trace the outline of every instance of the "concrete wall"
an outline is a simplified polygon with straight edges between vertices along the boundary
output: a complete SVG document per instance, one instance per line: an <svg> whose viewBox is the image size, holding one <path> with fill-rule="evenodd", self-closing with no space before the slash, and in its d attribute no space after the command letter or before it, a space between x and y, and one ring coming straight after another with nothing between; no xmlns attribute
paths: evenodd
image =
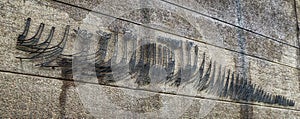
<svg viewBox="0 0 300 119"><path fill-rule="evenodd" d="M0 5L0 91L1 95L0 108L0 117L25 118L35 117L44 118L176 118L300 118L300 111L300 77L299 38L298 17L300 13L300 0L280 0L276 1L260 0L139 0L63 0L59 1L43 0L1 0ZM238 73L271 94L284 96L295 101L295 106L282 106L275 104L239 101L228 98L220 97L194 91L191 85L179 88L173 87L152 85L141 87L135 85L129 81L122 81L111 84L99 84L92 79L84 83L62 73L63 68L49 68L34 66L35 61L21 61L15 57L25 54L15 48L18 35L22 33L25 21L29 16L32 20L29 36L33 36L40 23L46 23L42 39L46 39L52 25L56 27L54 38L55 42L60 42L66 25L70 25L72 29L82 28L90 30L99 29L107 31L110 24L116 24L132 30L141 41L145 38L153 39L158 36L163 36L184 41L190 41L199 46L199 53L205 52L207 60L212 59L224 68ZM70 33L65 53L70 54L75 46L73 43L78 39L74 31ZM202 59L201 54L198 59Z"/></svg>

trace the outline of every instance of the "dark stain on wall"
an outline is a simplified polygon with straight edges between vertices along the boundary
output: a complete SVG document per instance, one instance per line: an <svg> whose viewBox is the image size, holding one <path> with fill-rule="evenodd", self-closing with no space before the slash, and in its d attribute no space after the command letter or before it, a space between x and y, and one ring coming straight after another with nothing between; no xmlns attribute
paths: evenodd
<svg viewBox="0 0 300 119"><path fill-rule="evenodd" d="M249 71L248 68L249 68L248 59L246 59L246 57L244 53L246 52L246 40L244 31L241 29L237 29L237 34L238 38L237 40L239 48L238 46L238 48L241 53L240 55L239 53L237 60L235 60L236 62L237 68L236 66L238 73L240 73L243 77L247 78L244 80L248 81L247 80L249 81L249 79L251 80L247 75ZM241 118L253 118L253 107L249 105L241 105L240 108L241 108L240 111ZM243 27L244 25L242 17L241 6L241 1L239 0L235 0L236 4L237 21L239 26Z"/></svg>

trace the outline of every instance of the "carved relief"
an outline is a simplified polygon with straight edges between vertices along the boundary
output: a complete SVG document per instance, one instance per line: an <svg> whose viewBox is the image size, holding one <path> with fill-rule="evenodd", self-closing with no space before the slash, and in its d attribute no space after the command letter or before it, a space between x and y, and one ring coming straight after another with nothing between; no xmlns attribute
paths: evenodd
<svg viewBox="0 0 300 119"><path fill-rule="evenodd" d="M47 39L41 43L40 37L43 30L44 24L41 25L34 37L26 39L30 24L31 19L27 19L24 32L18 38L17 49L28 53L27 57L17 57L22 60L28 59L37 62L37 66L46 67L65 67L63 73L71 75L75 74L81 80L87 83L95 83L87 79L97 77L96 83L108 85L123 85L140 89L148 86L164 85L175 88L181 89L186 87L191 88L198 93L204 93L218 97L236 101L251 102L260 102L270 104L276 104L284 106L294 106L295 102L282 96L265 92L262 88L237 74L233 71L224 67L224 64L217 62L216 59L211 59L210 54L206 52L194 42L190 41L185 41L172 37L160 35L147 35L146 33L152 34L146 30L142 31L146 34L138 34L140 29L136 29L132 24L119 20L114 20L104 28L99 28L94 34L87 30L78 29L74 30L78 38L78 43L87 45L79 45L78 50L72 54L63 54L69 31L69 26L67 26L64 36L60 43L56 44L51 43L55 28L52 28ZM123 15L122 17L137 21L139 20L145 24L156 26L182 33L185 36L201 39L200 33L188 22L183 18L173 13L163 10L147 8L143 8L132 11L128 14ZM146 113L164 110L164 102L169 101L162 98L159 93L144 97L133 96L124 91L117 89L114 90L100 89L110 102L123 110L138 113ZM97 39L93 42L96 48L84 47L90 45L93 38ZM149 88L152 90L169 92L161 89ZM130 81L134 83L133 85L125 84ZM184 30L175 31L181 28ZM147 105L147 109L142 107Z"/></svg>

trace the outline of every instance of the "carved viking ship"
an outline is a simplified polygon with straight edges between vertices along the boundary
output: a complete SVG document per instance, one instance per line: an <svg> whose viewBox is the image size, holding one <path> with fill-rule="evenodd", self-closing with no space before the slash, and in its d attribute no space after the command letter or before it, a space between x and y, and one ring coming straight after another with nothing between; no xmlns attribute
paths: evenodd
<svg viewBox="0 0 300 119"><path fill-rule="evenodd" d="M220 97L227 98L238 101L255 102L260 102L270 104L276 104L284 106L294 106L295 102L283 96L270 94L257 85L253 84L245 78L234 72L226 69L220 65L216 67L217 63L212 60L208 61L205 58L206 53L202 53L202 61L198 61L199 54L199 47L192 42L181 42L174 39L159 37L156 39L161 43L148 43L137 48L131 56L129 61L126 60L128 56L125 49L121 60L118 62L115 60L119 53L116 43L119 42L124 42L123 49L130 45L136 47L136 43L130 44L126 40L135 39L132 34L124 32L125 40L119 41L118 37L112 37L118 35L119 31L113 31L110 33L99 31L96 33L99 37L98 44L98 50L93 53L81 55L76 55L78 57L86 57L81 62L93 64L90 66L95 66L96 75L100 84L106 84L121 80L135 79L135 83L141 86L149 85L151 82L149 75L150 68L155 65L160 65L166 71L166 78L162 80L157 81L157 83L164 83L176 87L189 84L193 84L195 89L200 92L204 91L210 94ZM18 38L16 48L21 51L27 52L26 57L16 57L22 60L31 60L37 62L36 66L45 67L65 67L69 68L62 73L72 74L72 66L77 67L72 62L75 54L80 54L80 52L70 55L62 54L66 44L69 32L70 26L66 27L64 35L61 41L57 44L49 47L53 40L53 36L55 31L55 26L51 29L47 39L41 42L41 35L45 25L42 23L36 33L32 38L27 39L31 20L29 17L26 22L24 31ZM192 58L194 63L188 62L186 66L181 66L176 71L175 66L177 61L174 60L175 54L170 50L180 48L184 43L186 46L186 51L188 55L187 61L191 61ZM111 65L113 61L119 70L126 67L124 66L129 66L129 75L119 74L116 76L112 76L118 74L113 74ZM113 40L115 49L112 54L115 54L108 60L103 60L107 57L109 44L109 40ZM77 29L79 30L74 30L78 36L87 39L92 36L86 32L88 31ZM119 64L127 64L125 65L117 65Z"/></svg>

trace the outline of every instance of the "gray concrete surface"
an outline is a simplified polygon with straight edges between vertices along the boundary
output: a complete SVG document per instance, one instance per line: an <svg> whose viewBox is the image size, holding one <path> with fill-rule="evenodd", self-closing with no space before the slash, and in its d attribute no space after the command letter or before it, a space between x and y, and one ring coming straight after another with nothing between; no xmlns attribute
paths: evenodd
<svg viewBox="0 0 300 119"><path fill-rule="evenodd" d="M296 104L292 107L286 107L254 102L247 104L213 96L204 93L196 94L189 87L180 89L173 88L161 90L158 94L153 86L139 87L123 82L116 83L111 86L88 84L62 80L73 78L60 73L62 68L43 68L34 66L34 62L28 61L21 61L14 57L25 54L15 49L17 37L22 33L26 17L32 18L32 24L29 35L33 35L41 22L46 23L45 32L42 38L46 38L48 32L53 25L57 28L54 36L55 42L61 40L65 25L71 25L72 30L78 27L94 28L95 24L86 21L90 14L95 14L79 8L49 0L2 0L0 4L0 77L0 90L1 94L0 109L0 117L7 118L28 118L32 117L47 118L203 118L300 118L300 107L298 102L300 102L299 53L299 38L297 38L297 25L299 18L299 1L285 0L276 1L256 0L250 2L245 0L227 1L211 1L207 2L195 0L184 1L180 0L166 0L169 2L150 0L123 0L119 1L101 0L64 0L64 2L100 12L108 15L96 15L102 22L98 24L104 29L110 22L114 21L118 24L137 30L138 38L148 33L157 36L166 36L177 39L194 41L200 48L200 52L207 52L207 60L212 58L227 69L240 71L241 57L245 58L246 69L248 78L255 84L259 85L266 91L273 94L282 95L294 100ZM72 31L65 53L71 53L76 36ZM146 17L142 8L150 8ZM244 45L237 43L242 39ZM119 21L112 17L124 19ZM179 6L183 6L190 9L184 9ZM179 4L178 7L171 3ZM241 55L241 51L246 54ZM128 23L128 21L136 23Z"/></svg>

